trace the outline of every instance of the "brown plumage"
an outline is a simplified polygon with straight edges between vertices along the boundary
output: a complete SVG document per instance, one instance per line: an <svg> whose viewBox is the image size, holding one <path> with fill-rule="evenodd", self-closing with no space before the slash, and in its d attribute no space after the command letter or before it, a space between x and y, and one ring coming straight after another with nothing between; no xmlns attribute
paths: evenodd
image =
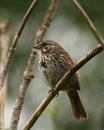
<svg viewBox="0 0 104 130"><path fill-rule="evenodd" d="M38 67L41 75L46 84L51 87L51 88L55 86L56 84L60 79L67 71L71 69L74 64L69 54L57 43L53 41L48 41L50 40L46 41L45 41L39 44L36 44L33 48L37 49L37 51L39 54L39 60ZM88 119L87 118L87 114L85 109L82 104L79 94L80 87L79 84L79 79L78 72L76 72L69 80L65 81L63 87L62 85L62 90L64 90L66 91L69 98L71 102L72 109L74 118L78 120Z"/></svg>

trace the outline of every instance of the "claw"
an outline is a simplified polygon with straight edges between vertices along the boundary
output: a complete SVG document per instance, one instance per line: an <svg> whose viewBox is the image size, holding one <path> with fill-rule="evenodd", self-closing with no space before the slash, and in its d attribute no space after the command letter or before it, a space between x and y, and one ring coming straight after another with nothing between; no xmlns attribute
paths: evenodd
<svg viewBox="0 0 104 130"><path fill-rule="evenodd" d="M51 92L53 96L53 94L54 88L51 89L47 92L50 93ZM56 97L58 97L59 93L58 91L55 96Z"/></svg>

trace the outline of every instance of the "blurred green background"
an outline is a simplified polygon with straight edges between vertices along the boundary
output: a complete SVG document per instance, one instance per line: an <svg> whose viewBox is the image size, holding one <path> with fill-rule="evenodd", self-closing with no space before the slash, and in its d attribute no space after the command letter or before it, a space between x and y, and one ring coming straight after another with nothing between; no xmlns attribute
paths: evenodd
<svg viewBox="0 0 104 130"><path fill-rule="evenodd" d="M64 92L60 92L60 95L53 100L49 105L45 111L38 120L32 129L33 130L41 130L45 129L52 130L103 130L104 128L104 68L104 56L103 51L79 70L80 74L81 97L88 113L89 119L85 121L75 121L72 117L72 113L69 100ZM83 19L80 14L70 0L59 0L59 4L50 27L45 38L46 39L52 40L60 43L71 56L75 62L79 60L82 57L89 51L95 47L98 43L86 24L86 23ZM6 128L10 127L9 126L11 115L17 94L18 90L28 58L35 39L36 32L44 16L50 2L49 0L40 0L39 4L38 4L27 23L18 44L17 49L11 63L9 71L8 80L8 93L6 109ZM49 90L40 78L36 65L35 77L32 81L29 87L27 92L19 125L19 129L21 129L25 123L32 114L37 107L46 96ZM10 18L12 23L11 25L10 40L10 44L24 15L30 4L33 0L21 0L15 1L17 0L0 0L0 19ZM102 36L104 35L104 0L79 0L79 2L83 7L87 13Z"/></svg>

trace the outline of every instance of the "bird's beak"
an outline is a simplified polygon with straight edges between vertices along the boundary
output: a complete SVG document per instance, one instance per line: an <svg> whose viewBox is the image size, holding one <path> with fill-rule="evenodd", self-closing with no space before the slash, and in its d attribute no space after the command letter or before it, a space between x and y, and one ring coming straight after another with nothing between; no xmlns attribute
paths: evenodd
<svg viewBox="0 0 104 130"><path fill-rule="evenodd" d="M42 44L37 43L38 44L36 44L32 47L35 49L41 49L42 48Z"/></svg>

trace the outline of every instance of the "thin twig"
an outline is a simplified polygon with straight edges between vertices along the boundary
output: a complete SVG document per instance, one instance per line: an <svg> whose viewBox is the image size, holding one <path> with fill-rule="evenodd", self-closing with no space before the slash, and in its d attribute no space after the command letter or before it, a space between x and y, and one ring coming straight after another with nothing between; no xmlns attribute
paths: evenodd
<svg viewBox="0 0 104 130"><path fill-rule="evenodd" d="M23 130L30 130L39 117L48 105L58 92L60 90L63 83L63 81L68 80L69 80L74 73L78 70L86 63L92 58L98 54L102 51L103 51L103 49L101 45L98 45L96 48L91 51L79 61L77 63L71 70L72 71L67 71L65 74L59 81L55 86L53 91L48 94L48 95L42 102L38 107L30 118L27 122L22 129Z"/></svg>
<svg viewBox="0 0 104 130"><path fill-rule="evenodd" d="M85 20L89 27L93 33L98 42L102 45L103 49L104 47L104 41L100 34L99 34L91 20L87 14L81 6L77 1L78 0L72 0L72 1L79 11Z"/></svg>
<svg viewBox="0 0 104 130"><path fill-rule="evenodd" d="M2 88L7 74L10 63L14 53L15 52L18 41L21 35L25 25L26 25L26 23L30 16L33 10L36 6L39 0L33 0L33 1L26 13L22 20L17 32L12 42L8 55L6 62L4 66L4 69L3 69L0 81L0 90Z"/></svg>
<svg viewBox="0 0 104 130"><path fill-rule="evenodd" d="M15 105L13 111L11 120L10 127L12 130L16 130L17 128L18 123L20 116L20 115L24 101L25 96L27 88L29 85L33 77L34 77L33 72L34 65L36 54L35 55L33 51L32 51L28 60L27 67L26 65L26 70L24 71L24 75L20 86L18 94ZM44 37L47 31L48 26L49 27L51 20L56 8L57 2L57 0L51 0L51 2L44 18L42 24L37 32L36 38L34 43L35 45L35 42L39 42L42 41L42 40Z"/></svg>
<svg viewBox="0 0 104 130"><path fill-rule="evenodd" d="M9 32L10 28L10 19L5 19L7 20L0 20L0 75L1 77L1 72L3 68L5 63L5 59L7 56L8 49L9 45L8 42L9 44L9 39L10 35L9 37L10 30ZM7 77L2 88L0 91L0 129L3 130L4 130L5 120L5 108L6 98L7 84Z"/></svg>
<svg viewBox="0 0 104 130"><path fill-rule="evenodd" d="M57 1L59 0L51 0L51 5L50 5L48 10L44 18L40 27L37 32L36 36L35 43L39 43L42 42L44 37L46 33L48 28L50 25L52 18L52 17L54 14L55 10L57 6Z"/></svg>

